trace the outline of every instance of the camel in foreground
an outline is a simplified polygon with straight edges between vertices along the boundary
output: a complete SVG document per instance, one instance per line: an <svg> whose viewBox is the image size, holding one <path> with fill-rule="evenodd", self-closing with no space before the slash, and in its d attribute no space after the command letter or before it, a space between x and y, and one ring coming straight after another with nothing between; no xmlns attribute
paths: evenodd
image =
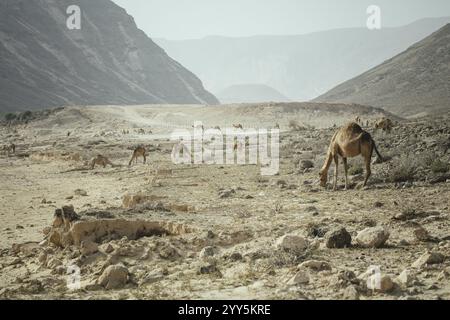
<svg viewBox="0 0 450 320"><path fill-rule="evenodd" d="M130 167L133 161L134 160L135 160L137 164L138 158L140 156L144 157L143 158L143 162L145 165L146 161L146 150L144 147L140 146L141 147L137 147L134 151L131 160L129 161L129 165Z"/></svg>
<svg viewBox="0 0 450 320"><path fill-rule="evenodd" d="M96 157L91 160L91 169L94 169L96 164L97 165L103 166L104 169L108 164L112 166L110 167L114 167L114 165L108 158L101 155L97 155Z"/></svg>
<svg viewBox="0 0 450 320"><path fill-rule="evenodd" d="M339 156L342 157L344 166L345 176L345 189L348 190L348 169L347 158L351 158L360 155L364 158L366 168L364 184L364 188L371 174L371 160L374 149L378 157L378 161L382 161L382 157L378 151L375 142L369 133L365 131L356 123L352 122L339 129L334 135L332 139L329 147L326 161L319 174L321 187L325 187L328 179L328 171L332 161L334 160L335 166L334 185L333 190L337 189L338 170Z"/></svg>

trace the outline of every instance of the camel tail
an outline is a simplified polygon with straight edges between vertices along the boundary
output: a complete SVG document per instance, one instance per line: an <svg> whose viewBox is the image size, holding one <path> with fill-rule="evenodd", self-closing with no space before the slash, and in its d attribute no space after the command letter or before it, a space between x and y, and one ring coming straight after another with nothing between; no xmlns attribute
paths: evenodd
<svg viewBox="0 0 450 320"><path fill-rule="evenodd" d="M383 162L383 158L379 152L376 146L376 144L374 140L372 139L373 150L375 151L380 162Z"/></svg>

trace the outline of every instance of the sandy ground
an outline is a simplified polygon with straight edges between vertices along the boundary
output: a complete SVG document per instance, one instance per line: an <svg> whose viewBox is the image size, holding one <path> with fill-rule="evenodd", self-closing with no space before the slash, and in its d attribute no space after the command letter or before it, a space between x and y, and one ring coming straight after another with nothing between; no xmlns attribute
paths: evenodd
<svg viewBox="0 0 450 320"><path fill-rule="evenodd" d="M0 238L0 297L31 299L166 299L181 298L204 299L450 299L450 231L449 226L450 188L448 171L432 172L420 162L410 181L395 182L388 179L398 167L432 152L445 163L449 163L448 143L450 134L448 118L420 119L402 122L390 133L372 133L382 154L389 155L390 161L372 166L373 174L368 188L358 188L363 176L357 171L352 173L352 189L335 191L319 187L317 177L324 160L328 143L334 131L326 128L335 123L339 125L354 118L354 114L339 113L331 122L328 114L310 116L306 122L320 128L291 132L287 125L292 113L261 109L257 116L250 117L246 106L234 106L226 112L217 107L104 107L68 108L45 119L1 131L3 141L14 141L17 145L17 154L0 156ZM279 175L262 177L260 165L176 165L171 160L172 142L167 139L174 128L190 128L194 121L202 120L206 127L227 126L234 124L274 126L274 118L281 125L280 170ZM55 209L71 204L82 218L89 212L110 212L113 216L130 220L167 221L189 227L190 231L159 237L100 239L98 251L83 254L76 244L60 249L48 243L37 244L45 238L43 230L53 223ZM387 240L380 248L365 248L355 240L359 231L381 225L390 233ZM110 265L122 265L127 271L127 279L116 288L106 289L98 280ZM366 272L370 266L377 266L393 283L380 291L367 288ZM352 237L351 246L344 248L327 248L328 235L337 227L344 227ZM74 264L81 268L81 290L71 291L67 287L66 266ZM147 163L128 164L134 146L144 144L149 151ZM98 153L106 156L117 166L90 170L88 161ZM289 234L299 235L303 249L290 250L279 244L279 238ZM137 194L153 199L133 208L123 208L123 196ZM439 257L414 265L417 259L430 253ZM363 162L359 159L350 159L350 166L357 168ZM405 282L397 277L405 270L411 279ZM421 227L428 232L424 238L416 235ZM144 127L144 135L135 132ZM108 243L114 250L103 249ZM311 266L319 260L321 267Z"/></svg>

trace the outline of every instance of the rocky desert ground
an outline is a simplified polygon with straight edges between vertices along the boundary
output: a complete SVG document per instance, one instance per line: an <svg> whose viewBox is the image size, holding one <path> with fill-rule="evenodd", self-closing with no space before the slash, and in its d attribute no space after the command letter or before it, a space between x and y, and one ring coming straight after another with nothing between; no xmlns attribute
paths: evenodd
<svg viewBox="0 0 450 320"><path fill-rule="evenodd" d="M371 133L385 162L371 166L373 174L367 187L361 188L364 172L361 158L349 159L351 188L343 191L343 177L341 173L337 192L319 186L318 173L323 163L334 128L354 119L356 115L352 108L319 108L289 104L253 106L241 105L212 107L192 106L74 107L22 114L19 119L2 125L0 135L3 144L15 143L17 152L0 154L0 299L362 299L450 299L450 114L413 119L394 118L396 124L391 132L375 131L371 125L363 128ZM170 158L174 144L168 137L175 128L191 128L195 121L202 121L205 127L226 127L239 122L245 127L273 128L277 122L280 126L280 171L276 176L261 176L259 165L238 165L174 164ZM357 109L364 124L386 115L377 109ZM144 145L148 153L146 165L140 157L137 163L128 166L134 147ZM90 167L90 160L99 154L106 156L114 165ZM291 119L297 121L298 127L290 126ZM334 173L331 166L329 184Z"/></svg>

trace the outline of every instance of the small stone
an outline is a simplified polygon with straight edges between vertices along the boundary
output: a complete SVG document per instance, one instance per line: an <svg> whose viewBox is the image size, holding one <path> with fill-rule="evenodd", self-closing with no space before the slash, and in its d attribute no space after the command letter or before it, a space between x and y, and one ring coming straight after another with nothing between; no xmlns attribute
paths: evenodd
<svg viewBox="0 0 450 320"><path fill-rule="evenodd" d="M339 228L333 229L326 233L325 238L325 243L327 248L343 248L350 247L351 245L351 236L347 231L345 228L341 227Z"/></svg>
<svg viewBox="0 0 450 320"><path fill-rule="evenodd" d="M355 285L351 285L346 288L345 289L343 293L343 298L346 300L359 300L360 296L360 295Z"/></svg>
<svg viewBox="0 0 450 320"><path fill-rule="evenodd" d="M203 260L210 258L218 253L218 249L217 248L212 246L209 246L202 249L199 254L199 258Z"/></svg>
<svg viewBox="0 0 450 320"><path fill-rule="evenodd" d="M300 270L286 283L289 285L293 285L306 284L310 282L310 278L309 274L305 271L304 270Z"/></svg>
<svg viewBox="0 0 450 320"><path fill-rule="evenodd" d="M384 245L384 244L388 239L390 234L384 227L378 226L380 227L367 228L358 233L357 237L355 239L357 243L361 246L365 248L378 248Z"/></svg>
<svg viewBox="0 0 450 320"><path fill-rule="evenodd" d="M90 241L82 241L81 243L81 247L80 251L82 255L87 256L95 253L98 252L98 244L94 242Z"/></svg>
<svg viewBox="0 0 450 320"><path fill-rule="evenodd" d="M106 288L107 290L112 289L116 289L121 288L127 283L128 279L128 269L122 265L111 265L106 268L98 279L98 284Z"/></svg>
<svg viewBox="0 0 450 320"><path fill-rule="evenodd" d="M424 254L413 263L412 266L414 268L420 268L426 266L424 265L438 264L444 262L445 258L445 256L440 253L436 252L430 252Z"/></svg>
<svg viewBox="0 0 450 320"><path fill-rule="evenodd" d="M82 196L86 196L88 195L86 191L81 189L77 189L74 191L75 195Z"/></svg>
<svg viewBox="0 0 450 320"><path fill-rule="evenodd" d="M427 230L421 226L418 226L413 232L415 238L419 241L428 241L430 238L430 236Z"/></svg>
<svg viewBox="0 0 450 320"><path fill-rule="evenodd" d="M240 253L236 252L235 252L231 254L229 258L232 261L239 261L243 259L242 255Z"/></svg>
<svg viewBox="0 0 450 320"><path fill-rule="evenodd" d="M411 286L416 278L417 277L414 277L410 270L404 269L397 278L397 281L402 285L406 287L407 287Z"/></svg>
<svg viewBox="0 0 450 320"><path fill-rule="evenodd" d="M300 236L296 235L289 235L289 234L283 236L277 240L275 244L277 248L285 251L289 251L295 253L300 253L307 249L309 245L308 241L304 238Z"/></svg>
<svg viewBox="0 0 450 320"><path fill-rule="evenodd" d="M394 287L394 284L390 276L386 275L382 275L380 281L380 286L377 290L383 293L391 292Z"/></svg>
<svg viewBox="0 0 450 320"><path fill-rule="evenodd" d="M381 202L378 201L374 203L374 207L376 208L380 208L384 206L385 205Z"/></svg>
<svg viewBox="0 0 450 320"><path fill-rule="evenodd" d="M105 243L107 244L102 244L100 247L100 251L101 251L108 254L114 251L115 250L113 246L109 243Z"/></svg>
<svg viewBox="0 0 450 320"><path fill-rule="evenodd" d="M307 169L314 168L314 163L310 160L301 160L300 163L300 168L303 169Z"/></svg>
<svg viewBox="0 0 450 320"><path fill-rule="evenodd" d="M332 269L329 263L324 261L314 260L309 260L302 263L297 267L302 268L308 268L317 271L331 270Z"/></svg>
<svg viewBox="0 0 450 320"><path fill-rule="evenodd" d="M212 264L207 264L209 265L204 265L200 267L199 273L202 274L210 274L215 272L218 271L216 265Z"/></svg>
<svg viewBox="0 0 450 320"><path fill-rule="evenodd" d="M62 265L62 263L59 259L53 258L51 258L47 263L47 267L50 269L55 269L57 267Z"/></svg>
<svg viewBox="0 0 450 320"><path fill-rule="evenodd" d="M38 260L41 264L45 265L47 261L47 253L43 252L38 256Z"/></svg>

